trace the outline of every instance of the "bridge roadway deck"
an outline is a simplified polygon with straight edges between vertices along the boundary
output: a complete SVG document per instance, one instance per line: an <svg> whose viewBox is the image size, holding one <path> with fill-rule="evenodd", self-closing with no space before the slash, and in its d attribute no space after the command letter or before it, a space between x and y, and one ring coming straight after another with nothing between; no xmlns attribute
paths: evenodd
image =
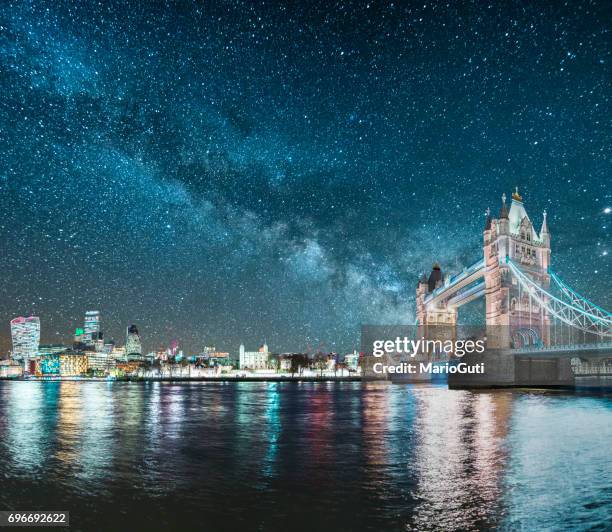
<svg viewBox="0 0 612 532"><path fill-rule="evenodd" d="M603 343L601 344L591 344L565 345L536 348L524 348L503 350L502 353L513 355L520 358L572 358L605 359L612 358L612 343Z"/></svg>
<svg viewBox="0 0 612 532"><path fill-rule="evenodd" d="M483 258L473 265L451 278L448 283L434 290L425 300L426 304L430 305L434 305L442 301L450 298L457 294L461 289L476 281L484 276L485 269Z"/></svg>

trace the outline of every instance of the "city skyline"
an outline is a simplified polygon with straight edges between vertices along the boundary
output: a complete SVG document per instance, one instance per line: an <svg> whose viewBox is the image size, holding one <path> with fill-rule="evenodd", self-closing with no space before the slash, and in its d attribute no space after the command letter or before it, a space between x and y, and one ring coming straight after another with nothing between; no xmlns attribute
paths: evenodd
<svg viewBox="0 0 612 532"><path fill-rule="evenodd" d="M105 338L101 326L101 312L89 310L85 312L84 326L75 328L72 340L64 343L50 343L40 339L41 324L40 316L17 316L10 321L12 336L10 354L12 359L22 360L23 355L22 351L28 351L27 357L39 357L42 347L46 351L58 352L62 351L87 352L103 351L102 347L110 346L123 348L126 355L131 354L145 355L145 353L140 344L140 334L135 323L125 327L125 339ZM165 351L184 352L178 339L172 339L165 343L161 343L148 353L155 353L161 349ZM244 350L246 344L257 344L259 350L268 353L268 348L265 340L259 342L241 341L239 346L226 346L230 349L234 349L238 353ZM214 348L210 342L206 345L201 346L190 355L193 355L209 352ZM96 344L99 339L99 345L97 350ZM1 353L0 360L5 353Z"/></svg>
<svg viewBox="0 0 612 532"><path fill-rule="evenodd" d="M280 351L322 347L329 351L348 352L358 345L359 323L406 323L414 318L414 290L420 274L441 259L444 272L456 273L479 257L486 209L498 212L502 191L509 195L518 185L531 219L539 228L545 208L552 237L552 266L574 287L605 308L611 308L609 151L610 57L606 45L605 4L492 6L485 10L475 3L441 9L434 5L350 4L332 11L325 3L290 7L232 3L215 6L167 6L133 10L116 3L85 7L41 3L0 7L1 42L0 187L0 263L5 289L0 308L0 350L10 348L10 319L31 314L41 317L41 342L68 342L86 310L99 309L106 337L121 341L129 324L137 324L146 352L177 338L188 352L211 343L220 347L267 341Z"/></svg>

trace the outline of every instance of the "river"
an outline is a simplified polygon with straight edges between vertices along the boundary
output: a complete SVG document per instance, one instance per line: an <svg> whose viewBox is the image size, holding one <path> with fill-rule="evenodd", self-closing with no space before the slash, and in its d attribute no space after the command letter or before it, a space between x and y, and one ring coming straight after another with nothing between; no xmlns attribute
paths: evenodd
<svg viewBox="0 0 612 532"><path fill-rule="evenodd" d="M505 390L486 392L452 391L441 385L394 385L386 383L213 383L31 382L0 381L0 510L69 510L72 530L306 530L320 532L327 530L570 530L605 529L612 521L612 397L557 392Z"/></svg>

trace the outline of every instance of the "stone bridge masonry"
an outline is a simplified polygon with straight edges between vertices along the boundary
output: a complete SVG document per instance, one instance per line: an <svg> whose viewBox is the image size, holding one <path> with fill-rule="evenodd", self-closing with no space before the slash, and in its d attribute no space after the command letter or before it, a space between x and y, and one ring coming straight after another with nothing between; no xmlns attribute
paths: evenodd
<svg viewBox="0 0 612 532"><path fill-rule="evenodd" d="M494 218L488 209L483 234L483 258L454 276L445 276L439 263L434 264L429 276L420 276L416 291L416 312L419 337L435 339L457 339L458 308L478 298L485 298L486 353L467 355L461 359L468 364L485 363L485 373L480 375L453 374L449 376L449 387L512 386L575 386L580 376L596 374L595 382L612 384L612 375L606 376L606 368L612 368L612 315L576 293L552 274L563 294L558 298L551 293L551 239L545 210L539 233L535 228L524 207L523 199L517 189L512 195L509 209L503 193L499 216ZM610 342L593 345L554 345L550 321L555 318L568 329L595 336Z"/></svg>

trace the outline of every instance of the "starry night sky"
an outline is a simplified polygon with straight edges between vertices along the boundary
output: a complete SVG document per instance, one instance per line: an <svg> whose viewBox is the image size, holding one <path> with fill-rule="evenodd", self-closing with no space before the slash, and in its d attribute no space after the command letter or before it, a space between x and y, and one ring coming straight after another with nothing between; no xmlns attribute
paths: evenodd
<svg viewBox="0 0 612 532"><path fill-rule="evenodd" d="M301 5L250 1L156 2L4 2L0 8L0 314L2 351L9 349L9 319L31 313L41 317L43 342L69 341L87 309L100 309L105 336L123 342L126 324L138 324L146 351L177 338L188 352L209 344L235 352L240 341L253 348L266 339L272 351L317 349L345 351L358 345L359 323L412 323L417 276L439 258L444 271L454 272L480 258L485 207L498 214L501 194L519 186L528 212L539 231L544 207L548 210L553 249L551 266L571 285L605 307L612 307L610 184L611 16L608 2L448 2L305 2Z"/></svg>

